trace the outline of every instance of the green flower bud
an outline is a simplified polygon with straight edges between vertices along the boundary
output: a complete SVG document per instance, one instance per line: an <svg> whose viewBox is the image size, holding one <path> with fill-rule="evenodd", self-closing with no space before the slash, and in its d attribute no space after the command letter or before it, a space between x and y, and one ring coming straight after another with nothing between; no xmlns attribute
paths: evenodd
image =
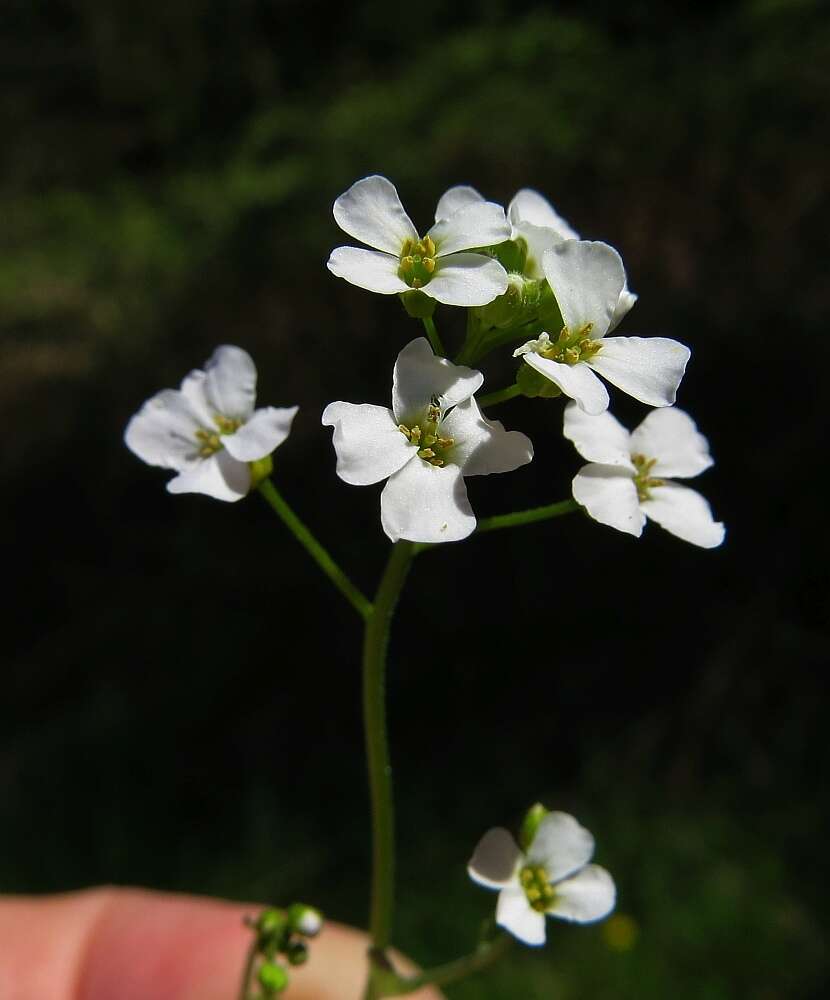
<svg viewBox="0 0 830 1000"><path fill-rule="evenodd" d="M254 926L258 932L262 935L271 937L282 933L286 926L287 916L285 911L274 908L263 911L257 919Z"/></svg>
<svg viewBox="0 0 830 1000"><path fill-rule="evenodd" d="M285 969L278 964L269 962L260 966L258 973L258 979L260 984L267 995L271 995L285 990L289 983L289 977Z"/></svg>
<svg viewBox="0 0 830 1000"><path fill-rule="evenodd" d="M436 308L436 301L417 289L401 293L399 296L406 311L410 317L418 319L431 318Z"/></svg>
<svg viewBox="0 0 830 1000"><path fill-rule="evenodd" d="M535 836L542 819L550 812L542 804L537 802L528 810L522 822L519 834L519 843L523 851L527 852Z"/></svg>

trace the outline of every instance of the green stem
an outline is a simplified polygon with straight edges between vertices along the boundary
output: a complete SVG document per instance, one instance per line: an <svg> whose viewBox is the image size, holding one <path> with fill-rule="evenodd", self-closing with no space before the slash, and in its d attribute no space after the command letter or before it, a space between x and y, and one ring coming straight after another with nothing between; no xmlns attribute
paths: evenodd
<svg viewBox="0 0 830 1000"><path fill-rule="evenodd" d="M377 592L373 608L366 621L363 651L363 693L364 723L371 803L373 838L373 859L370 914L370 934L373 947L381 952L389 946L392 919L394 880L394 820L391 773L386 722L385 683L385 664L391 619L414 555L414 543L399 540L393 547ZM372 967L365 995L367 999L377 996Z"/></svg>
<svg viewBox="0 0 830 1000"><path fill-rule="evenodd" d="M259 938L255 933L252 942L248 950L245 965L243 971L241 985L238 1000L248 1000L250 993L251 980L254 970L255 963L258 952Z"/></svg>
<svg viewBox="0 0 830 1000"><path fill-rule="evenodd" d="M524 525L561 516L581 509L579 504L572 500L564 500L552 504L482 519L478 521L475 534ZM438 544L424 543L417 543L414 547L414 554L418 556L422 552L439 548Z"/></svg>
<svg viewBox="0 0 830 1000"><path fill-rule="evenodd" d="M486 532L500 529L525 525L553 518L580 510L580 506L575 500L564 500L555 503L512 513L485 518L478 521L476 533Z"/></svg>
<svg viewBox="0 0 830 1000"><path fill-rule="evenodd" d="M265 478L258 486L259 492L322 570L364 620L368 620L372 612L372 605L334 561L328 553L290 507L276 488L272 480Z"/></svg>
<svg viewBox="0 0 830 1000"><path fill-rule="evenodd" d="M423 317L422 321L434 353L439 356L444 357L446 353L432 317Z"/></svg>
<svg viewBox="0 0 830 1000"><path fill-rule="evenodd" d="M476 399L481 408L490 407L522 394L522 390L518 383L514 384L497 391L492 392Z"/></svg>
<svg viewBox="0 0 830 1000"><path fill-rule="evenodd" d="M404 978L400 977L398 983L392 986L393 992L383 992L380 996L397 996L406 995L428 985L443 987L459 981L486 968L505 955L512 945L512 939L503 933L493 941L481 945L471 954L424 971L413 977Z"/></svg>

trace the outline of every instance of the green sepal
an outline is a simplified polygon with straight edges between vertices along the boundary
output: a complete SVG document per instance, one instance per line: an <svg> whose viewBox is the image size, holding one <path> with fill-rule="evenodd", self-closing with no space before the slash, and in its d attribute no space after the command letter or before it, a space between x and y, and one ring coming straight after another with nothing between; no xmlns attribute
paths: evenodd
<svg viewBox="0 0 830 1000"><path fill-rule="evenodd" d="M527 852L531 845L541 822L550 811L540 803L537 802L528 810L522 822L519 834L519 843L523 852Z"/></svg>
<svg viewBox="0 0 830 1000"><path fill-rule="evenodd" d="M435 300L428 296L424 293L416 289L400 293L399 297L408 315L413 318L418 319L431 318L434 313L437 304Z"/></svg>
<svg viewBox="0 0 830 1000"><path fill-rule="evenodd" d="M251 489L255 489L261 482L269 477L273 470L273 463L271 454L264 457L264 458L248 463L251 477Z"/></svg>
<svg viewBox="0 0 830 1000"><path fill-rule="evenodd" d="M266 995L281 992L286 989L289 983L289 976L285 969L280 965L268 962L260 966L258 973L258 979L260 984L266 992Z"/></svg>
<svg viewBox="0 0 830 1000"><path fill-rule="evenodd" d="M516 382L520 387L523 395L530 398L555 398L561 395L561 390L557 385L526 363L522 363L516 375Z"/></svg>

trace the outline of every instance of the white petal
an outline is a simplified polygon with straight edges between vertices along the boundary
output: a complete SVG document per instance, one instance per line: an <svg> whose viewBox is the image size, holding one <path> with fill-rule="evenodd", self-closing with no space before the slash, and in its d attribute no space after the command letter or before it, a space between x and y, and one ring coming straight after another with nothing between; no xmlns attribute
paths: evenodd
<svg viewBox="0 0 830 1000"><path fill-rule="evenodd" d="M407 291L409 287L398 274L400 263L398 258L385 253L351 247L339 247L332 251L327 264L328 269L336 276L344 279L356 286L381 294L391 294Z"/></svg>
<svg viewBox="0 0 830 1000"><path fill-rule="evenodd" d="M517 193L508 206L508 215L514 226L522 222L530 223L535 226L552 230L556 233L560 240L579 240L579 236L540 193L532 189L524 188Z"/></svg>
<svg viewBox="0 0 830 1000"><path fill-rule="evenodd" d="M651 411L631 435L631 451L656 461L649 474L656 477L667 476L694 477L714 464L710 454L707 439L699 433L693 419L686 413L674 406Z"/></svg>
<svg viewBox="0 0 830 1000"><path fill-rule="evenodd" d="M630 291L626 286L622 290L615 308L609 328L609 333L615 329L637 301L638 296Z"/></svg>
<svg viewBox="0 0 830 1000"><path fill-rule="evenodd" d="M232 345L223 345L216 350L205 365L205 374L204 389L206 398L217 414L233 419L245 421L253 414L255 402L257 373L252 358L246 351Z"/></svg>
<svg viewBox="0 0 830 1000"><path fill-rule="evenodd" d="M353 404L339 401L328 404L322 415L322 425L334 427L333 442L337 455L337 475L351 485L368 485L385 479L414 457L417 447L411 444L400 430L391 409L371 404Z"/></svg>
<svg viewBox="0 0 830 1000"><path fill-rule="evenodd" d="M447 451L447 459L461 467L464 476L484 475L511 471L530 462L533 456L532 442L523 433L516 431L506 431L500 421L489 421L483 417L474 398L469 398L456 406L441 424L442 434L455 440L455 445Z"/></svg>
<svg viewBox="0 0 830 1000"><path fill-rule="evenodd" d="M474 188L470 186L460 185L448 189L439 200L435 213L435 223L439 222L447 219L456 212L472 204L485 202L484 197Z"/></svg>
<svg viewBox="0 0 830 1000"><path fill-rule="evenodd" d="M593 373L586 363L580 362L571 366L543 358L534 353L527 353L523 355L525 362L557 385L563 393L576 401L577 405L587 413L597 415L608 409L609 401L608 392L602 383Z"/></svg>
<svg viewBox="0 0 830 1000"><path fill-rule="evenodd" d="M423 418L432 396L437 396L442 412L471 396L483 385L483 375L479 372L464 366L455 365L447 359L435 356L426 338L421 337L412 341L401 350L395 363L392 396L394 414L397 422L410 426Z"/></svg>
<svg viewBox="0 0 830 1000"><path fill-rule="evenodd" d="M256 410L249 421L232 434L223 436L222 441L228 452L236 459L246 462L252 462L271 454L289 435L293 419L299 409L296 407L280 408L269 407Z"/></svg>
<svg viewBox="0 0 830 1000"><path fill-rule="evenodd" d="M487 247L501 243L510 238L511 227L505 216L503 208L495 203L482 201L473 202L461 208L448 217L436 222L428 234L435 243L437 256L442 257L461 251L479 247Z"/></svg>
<svg viewBox="0 0 830 1000"><path fill-rule="evenodd" d="M522 854L512 835L505 828L493 828L486 833L478 843L468 864L468 873L475 882L488 888L502 888L515 881L516 868Z"/></svg>
<svg viewBox="0 0 830 1000"><path fill-rule="evenodd" d="M619 253L605 243L573 240L568 240L545 252L543 259L543 269L560 309L565 326L574 331L592 323L591 338L596 339L603 337L609 328L625 283L625 272Z"/></svg>
<svg viewBox="0 0 830 1000"><path fill-rule="evenodd" d="M125 433L125 442L129 449L146 463L164 468L181 469L198 456L199 444L195 436L203 423L194 413L188 401L181 391L168 389L160 392L144 403L141 409L131 418Z"/></svg>
<svg viewBox="0 0 830 1000"><path fill-rule="evenodd" d="M514 225L512 239L523 239L527 247L527 256L524 271L525 275L536 280L544 280L545 274L542 265L544 253L562 241L560 235L552 229L544 228L525 222L521 222Z"/></svg>
<svg viewBox="0 0 830 1000"><path fill-rule="evenodd" d="M613 910L616 900L616 889L612 876L603 868L596 865L588 865L576 875L555 885L555 895L554 902L547 911L549 915L581 924L594 922L604 918Z"/></svg>
<svg viewBox="0 0 830 1000"><path fill-rule="evenodd" d="M593 519L636 537L641 535L646 518L640 508L637 492L631 472L619 467L597 464L583 466L572 482L572 491L575 500L584 507Z"/></svg>
<svg viewBox="0 0 830 1000"><path fill-rule="evenodd" d="M402 538L417 542L434 543L454 541L467 537L475 528L477 522L470 506L460 467L452 465L437 467L417 457L390 477L381 495L381 520L385 533L394 542Z"/></svg>
<svg viewBox="0 0 830 1000"><path fill-rule="evenodd" d="M724 541L725 531L723 523L715 522L708 502L697 492L689 488L667 481L663 486L651 488L650 498L642 503L642 510L648 517L676 536L693 544L706 548L718 547Z"/></svg>
<svg viewBox="0 0 830 1000"><path fill-rule="evenodd" d="M496 923L508 931L526 944L536 946L545 944L545 916L531 907L524 892L521 888L508 887L500 891L497 906Z"/></svg>
<svg viewBox="0 0 830 1000"><path fill-rule="evenodd" d="M690 352L686 346L667 338L653 337L649 338L613 336L604 340L601 350L586 362L615 386L642 402L652 406L668 406L675 402L677 389L685 371Z"/></svg>
<svg viewBox="0 0 830 1000"><path fill-rule="evenodd" d="M216 410L206 397L205 384L207 376L203 370L192 370L181 383L180 391L203 428L215 429L214 418L216 414Z"/></svg>
<svg viewBox="0 0 830 1000"><path fill-rule="evenodd" d="M471 253L458 253L439 259L432 279L420 289L427 295L444 304L465 307L485 305L506 292L508 284L507 273L499 262L484 255Z"/></svg>
<svg viewBox="0 0 830 1000"><path fill-rule="evenodd" d="M191 493L201 493L223 501L237 501L247 494L250 488L250 471L248 465L233 458L224 448L207 459L199 459L180 472L178 476L167 483L167 490L172 494Z"/></svg>
<svg viewBox="0 0 830 1000"><path fill-rule="evenodd" d="M418 241L418 233L403 207L393 184L385 177L374 175L358 180L343 194L336 199L333 208L334 217L340 228L353 237L371 247L399 257L404 243L407 239Z"/></svg>
<svg viewBox="0 0 830 1000"><path fill-rule="evenodd" d="M544 866L550 882L555 883L579 870L591 859L594 849L594 839L590 832L579 824L577 820L568 813L553 811L544 816L539 825L527 853L528 864Z"/></svg>
<svg viewBox="0 0 830 1000"><path fill-rule="evenodd" d="M565 407L563 426L564 436L572 442L581 456L591 462L623 467L634 472L635 470L630 458L632 451L629 433L609 411L596 415L587 414L577 404L572 402Z"/></svg>

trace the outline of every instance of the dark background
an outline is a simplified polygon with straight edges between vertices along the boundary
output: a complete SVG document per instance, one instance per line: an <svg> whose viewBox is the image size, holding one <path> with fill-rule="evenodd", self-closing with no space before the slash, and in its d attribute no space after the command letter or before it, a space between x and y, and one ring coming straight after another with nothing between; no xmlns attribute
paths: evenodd
<svg viewBox="0 0 830 1000"><path fill-rule="evenodd" d="M649 526L639 542L577 516L445 547L418 559L395 625L390 660L390 712L399 809L400 887L396 941L424 963L467 949L496 898L470 885L463 867L476 840L491 824L514 826L534 799L575 813L597 836L598 858L618 879L622 920L585 930L552 924L548 949L449 992L450 998L818 998L826 995L828 754L823 683L827 662L826 422L818 405L828 366L827 187L828 16L820 2L657 4L360 3L325 13L320 3L172 0L142 8L125 0L5 0L0 58L0 323L5 667L0 724L0 887L8 892L61 890L106 881L284 902L305 897L338 919L365 924L368 827L360 721L359 622L256 495L237 505L164 493L165 473L141 465L120 441L128 417L158 388L175 385L224 341L245 346L259 364L261 404L301 405L293 434L277 454L276 479L285 495L367 592L374 588L388 548L378 520L378 490L341 484L319 413L329 400L386 402L395 354L419 329L396 302L335 281L323 264L343 238L330 216L332 199L367 172L389 175L422 228L446 187L467 182L505 204L520 186L538 187L582 234L619 247L640 301L619 332L674 336L694 351L678 402L694 414L718 462L698 485L729 529L723 548L703 552ZM532 436L538 457L529 468L468 484L480 516L564 498L580 460L561 436L561 402L513 400L497 416ZM447 342L459 344L461 313L441 308L435 318ZM633 427L645 409L614 391L614 413ZM486 366L490 389L505 384L511 367Z"/></svg>

